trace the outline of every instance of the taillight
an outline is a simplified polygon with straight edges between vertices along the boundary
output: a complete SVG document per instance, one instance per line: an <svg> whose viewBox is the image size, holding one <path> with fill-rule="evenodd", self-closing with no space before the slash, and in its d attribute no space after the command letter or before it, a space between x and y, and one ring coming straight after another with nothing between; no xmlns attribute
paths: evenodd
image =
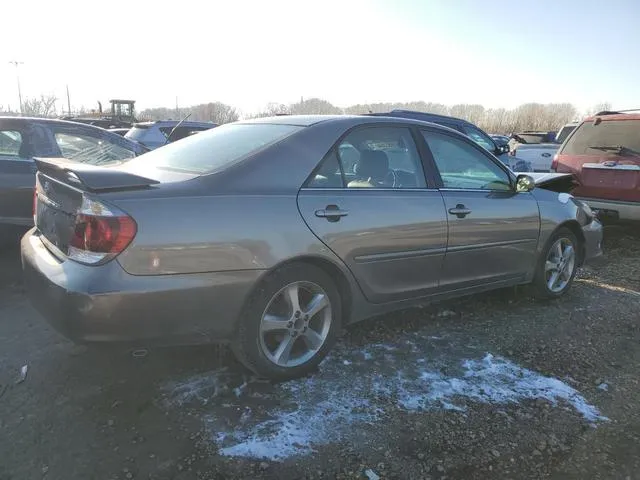
<svg viewBox="0 0 640 480"><path fill-rule="evenodd" d="M135 221L125 213L112 207L83 195L83 203L76 216L74 228L69 244L68 257L73 260L87 264L94 264L108 260L119 254L131 243L137 232L137 227Z"/></svg>
<svg viewBox="0 0 640 480"><path fill-rule="evenodd" d="M558 161L558 154L554 155L551 165L550 170L555 172L557 171Z"/></svg>

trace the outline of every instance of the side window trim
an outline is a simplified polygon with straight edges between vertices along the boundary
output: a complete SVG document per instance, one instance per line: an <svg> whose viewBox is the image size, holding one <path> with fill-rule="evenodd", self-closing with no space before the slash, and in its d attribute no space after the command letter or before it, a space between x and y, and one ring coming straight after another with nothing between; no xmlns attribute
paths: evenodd
<svg viewBox="0 0 640 480"><path fill-rule="evenodd" d="M492 191L504 193L504 190L491 190L467 188L457 188L445 187L439 170L432 152L422 132L441 134L464 142L472 147L490 162L497 166L508 176L511 187L515 189L515 177L508 167L498 160L493 158L485 149L469 138L462 132L463 138L453 135L449 132L437 130L427 127L418 127L421 139L424 144L426 151L430 160L434 165L438 180L437 188L441 190L456 191L477 191L492 192Z"/></svg>

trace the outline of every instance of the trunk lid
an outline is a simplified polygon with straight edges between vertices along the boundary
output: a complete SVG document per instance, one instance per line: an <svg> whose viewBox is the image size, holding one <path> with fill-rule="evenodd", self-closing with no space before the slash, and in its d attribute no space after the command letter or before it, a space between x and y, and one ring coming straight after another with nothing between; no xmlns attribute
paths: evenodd
<svg viewBox="0 0 640 480"><path fill-rule="evenodd" d="M579 180L579 186L576 190L576 195L591 198L599 198L624 201L640 201L640 156L566 155L560 154L558 158L558 163L575 174Z"/></svg>
<svg viewBox="0 0 640 480"><path fill-rule="evenodd" d="M108 240L112 246L120 246L122 242L122 235L129 235L133 221L115 207L105 203L99 199L99 192L148 188L160 182L110 167L99 167L75 163L62 159L39 159L34 159L38 168L34 198L34 222L42 238L49 247L53 247L57 254L67 256L78 250L78 244L87 241L86 236L111 235ZM119 252L107 251L103 257Z"/></svg>

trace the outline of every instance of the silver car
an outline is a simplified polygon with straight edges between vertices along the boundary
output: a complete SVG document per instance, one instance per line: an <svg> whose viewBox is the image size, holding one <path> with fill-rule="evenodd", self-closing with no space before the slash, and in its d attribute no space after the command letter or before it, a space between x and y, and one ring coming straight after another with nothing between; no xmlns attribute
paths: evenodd
<svg viewBox="0 0 640 480"><path fill-rule="evenodd" d="M532 175L517 175L467 137L448 128L413 120L373 116L282 116L227 124L169 145L115 167L94 167L53 160L38 160L36 226L22 238L22 258L28 294L43 316L62 333L78 342L188 343L229 342L240 361L259 375L283 380L311 371L329 351L342 327L378 314L422 303L520 284L531 284L541 296L554 298L568 292L579 264L601 255L602 227L587 206L569 195L536 186ZM571 179L567 175L547 174L541 182Z"/></svg>

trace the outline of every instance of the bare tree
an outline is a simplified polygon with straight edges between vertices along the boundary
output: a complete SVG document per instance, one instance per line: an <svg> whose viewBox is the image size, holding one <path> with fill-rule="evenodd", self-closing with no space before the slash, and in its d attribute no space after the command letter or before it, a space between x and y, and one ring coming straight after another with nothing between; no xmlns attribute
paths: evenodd
<svg viewBox="0 0 640 480"><path fill-rule="evenodd" d="M283 104L273 103L269 103L263 110L254 115L251 115L250 118L257 118L268 117L277 115L288 114L290 113L290 108Z"/></svg>
<svg viewBox="0 0 640 480"><path fill-rule="evenodd" d="M312 98L296 103L289 105L289 113L294 114L306 115L313 114L341 114L343 113L341 109L333 105L329 102L325 100L317 98Z"/></svg>
<svg viewBox="0 0 640 480"><path fill-rule="evenodd" d="M611 111L612 107L611 103L609 102L604 102L593 105L587 112L587 115L593 115L599 112L604 111Z"/></svg>
<svg viewBox="0 0 640 480"><path fill-rule="evenodd" d="M53 95L40 95L40 98L28 98L23 101L22 110L25 116L43 117L54 116L56 113L56 109L55 104L58 98Z"/></svg>

